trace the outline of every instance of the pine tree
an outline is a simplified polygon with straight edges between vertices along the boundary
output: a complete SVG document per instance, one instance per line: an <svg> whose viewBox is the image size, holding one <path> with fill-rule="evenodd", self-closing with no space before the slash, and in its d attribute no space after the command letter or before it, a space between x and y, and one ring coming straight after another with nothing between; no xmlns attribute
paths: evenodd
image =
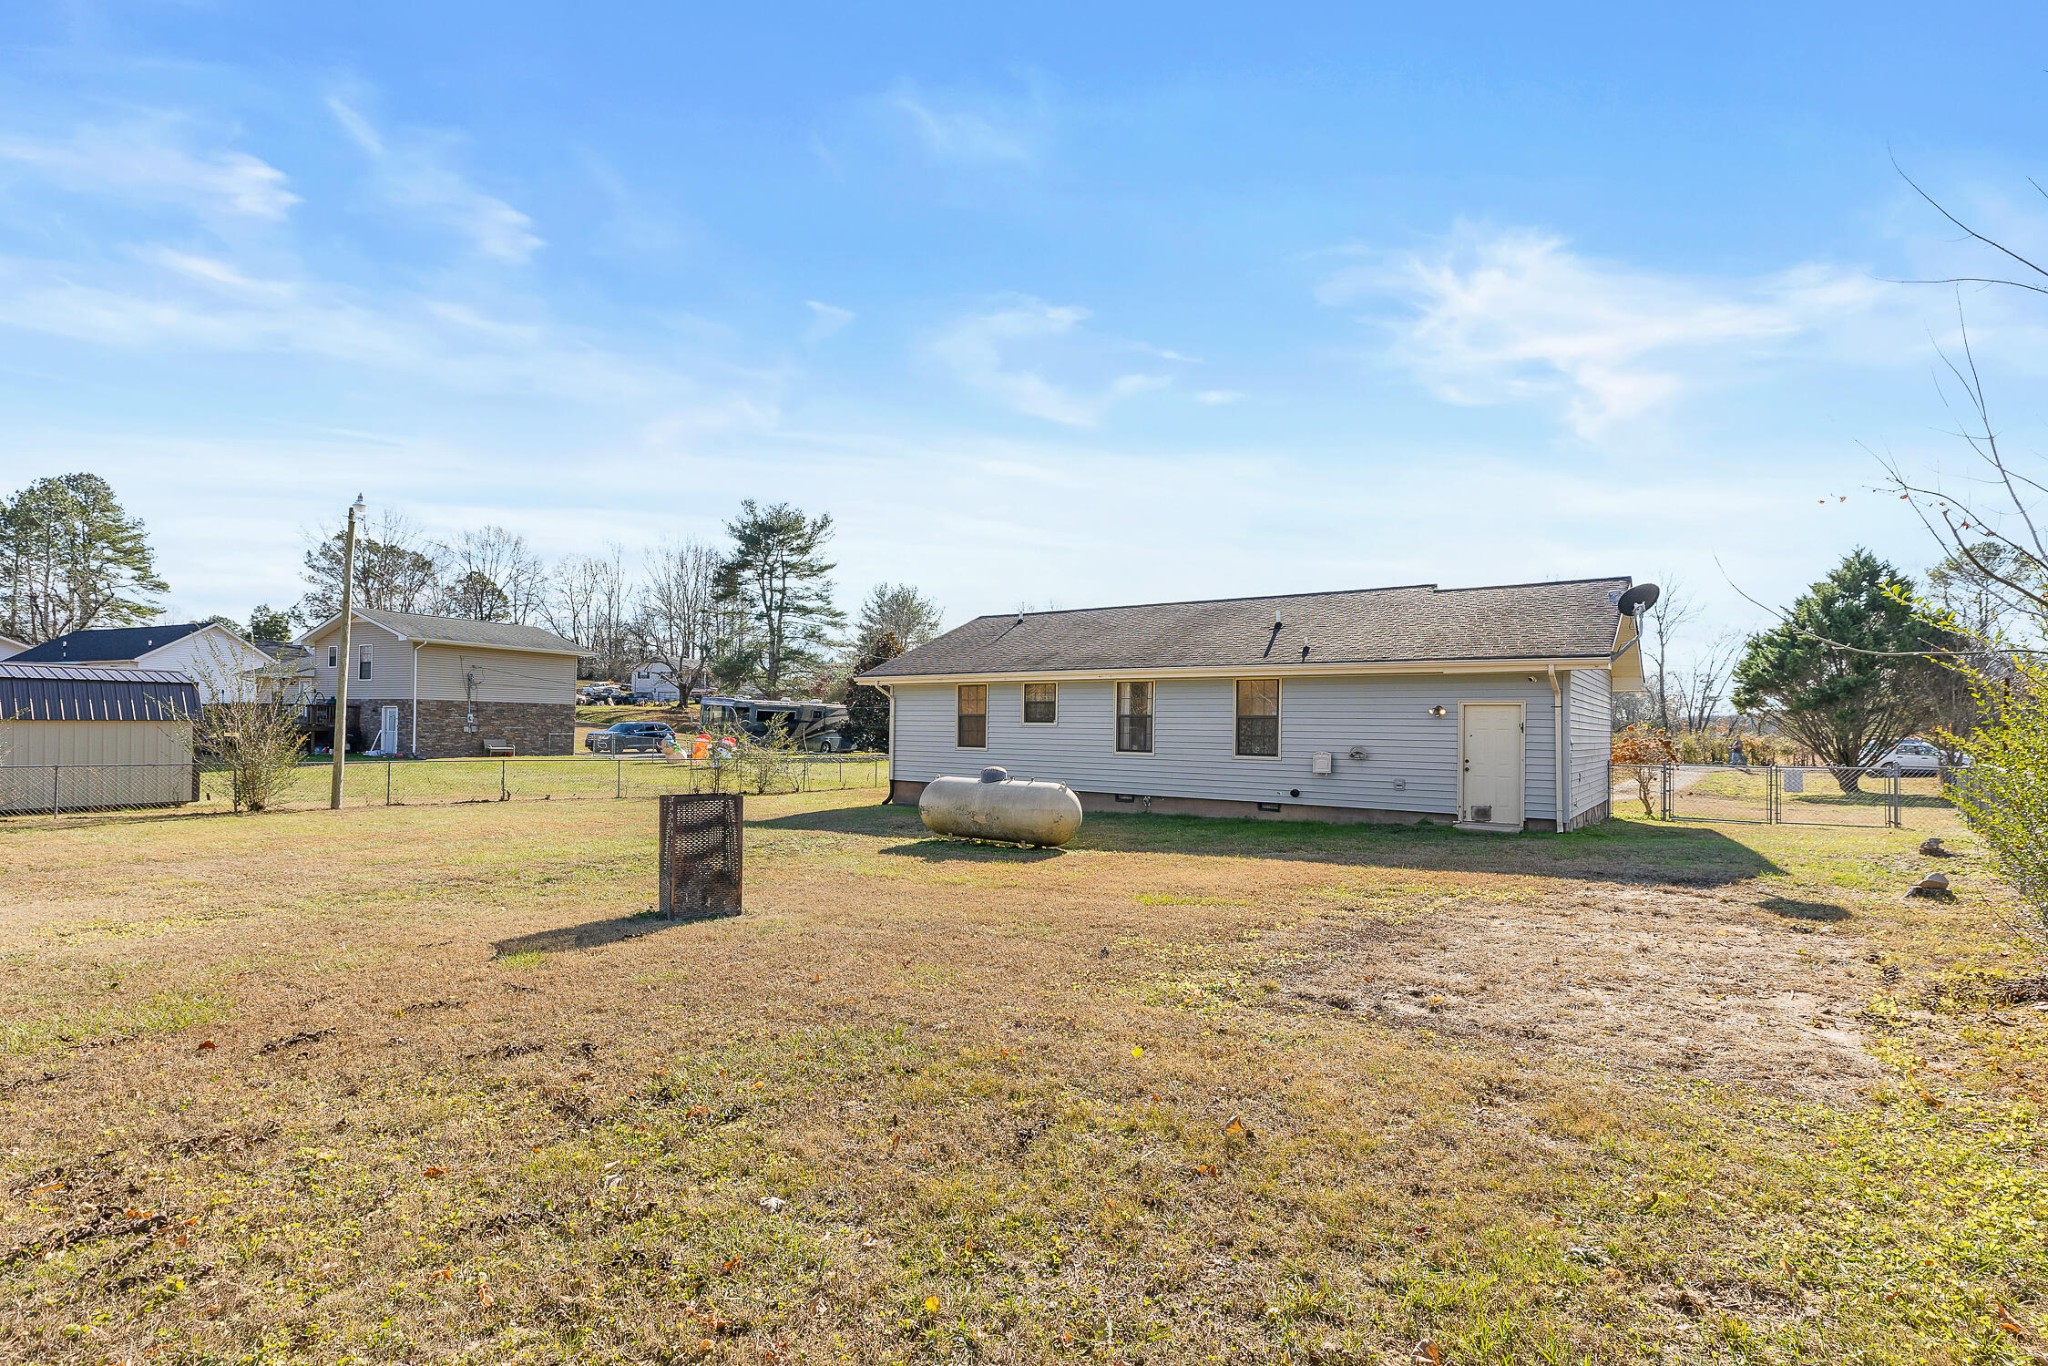
<svg viewBox="0 0 2048 1366"><path fill-rule="evenodd" d="M835 566L820 555L834 528L829 513L810 518L793 506L782 502L763 509L752 499L743 501L740 516L726 525L734 547L719 566L713 584L718 602L746 611L757 630L748 644L744 669L769 696L779 696L788 679L807 676L823 666L833 630L844 623L844 615L833 605L829 573Z"/></svg>
<svg viewBox="0 0 2048 1366"><path fill-rule="evenodd" d="M1836 770L1844 791L1857 791L1857 773L1868 754L1883 749L1932 720L1944 673L1928 654L1948 651L1956 642L1918 615L1905 590L1906 575L1860 548L1792 605L1779 626L1751 638L1734 675L1736 708L1761 712Z"/></svg>
<svg viewBox="0 0 2048 1366"><path fill-rule="evenodd" d="M132 625L152 620L159 610L153 598L169 590L158 574L142 521L126 514L109 484L97 475L78 473L39 480L0 503L0 630L34 644L83 628Z"/></svg>

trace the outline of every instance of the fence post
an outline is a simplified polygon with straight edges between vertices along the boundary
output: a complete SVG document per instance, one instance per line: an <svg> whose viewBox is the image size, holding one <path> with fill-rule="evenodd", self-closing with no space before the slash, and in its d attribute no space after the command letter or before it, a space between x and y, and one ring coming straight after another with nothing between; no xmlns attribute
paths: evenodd
<svg viewBox="0 0 2048 1366"><path fill-rule="evenodd" d="M507 783L508 775L508 760L501 758L500 791L500 801L509 799L509 788Z"/></svg>
<svg viewBox="0 0 2048 1366"><path fill-rule="evenodd" d="M615 799L623 799L623 759L615 756Z"/></svg>
<svg viewBox="0 0 2048 1366"><path fill-rule="evenodd" d="M52 797L51 812L54 817L61 813L60 790L60 778L61 766L52 764Z"/></svg>
<svg viewBox="0 0 2048 1366"><path fill-rule="evenodd" d="M1901 792L1902 773L1894 772L1889 777L1889 824L1895 828L1903 828Z"/></svg>
<svg viewBox="0 0 2048 1366"><path fill-rule="evenodd" d="M394 758L387 758L386 773L386 799L385 804L388 808L392 803L392 782Z"/></svg>

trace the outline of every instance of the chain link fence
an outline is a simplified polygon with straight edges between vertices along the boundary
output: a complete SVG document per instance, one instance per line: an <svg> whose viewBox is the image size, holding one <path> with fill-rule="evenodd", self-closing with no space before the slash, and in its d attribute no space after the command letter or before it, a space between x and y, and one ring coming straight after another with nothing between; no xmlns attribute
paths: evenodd
<svg viewBox="0 0 2048 1366"><path fill-rule="evenodd" d="M1913 813L1951 807L1947 793L1955 774L1948 770L1922 775L1906 775L1889 768L1810 766L1747 766L1672 764L1657 770L1658 815L1665 820L1845 826L1900 827L1910 824ZM1626 795L1633 797L1636 789L1631 782ZM1623 794L1617 786L1617 807Z"/></svg>
<svg viewBox="0 0 2048 1366"><path fill-rule="evenodd" d="M796 793L877 787L887 780L886 754L790 754L749 761L728 758L695 760L657 755L428 760L354 758L345 765L345 806L437 805L503 801L628 799L697 793ZM0 766L0 815L56 814L195 805L207 810L231 807L231 774L199 764L38 766ZM295 766L275 809L322 807L329 803L332 765L322 762Z"/></svg>

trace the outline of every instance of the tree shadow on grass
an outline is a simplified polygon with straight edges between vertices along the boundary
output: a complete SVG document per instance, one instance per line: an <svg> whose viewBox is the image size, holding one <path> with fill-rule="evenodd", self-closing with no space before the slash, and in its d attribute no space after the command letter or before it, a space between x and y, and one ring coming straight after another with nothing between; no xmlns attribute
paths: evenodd
<svg viewBox="0 0 2048 1366"><path fill-rule="evenodd" d="M1619 819L1565 834L1485 835L1454 830L1447 824L1354 824L1099 812L1090 814L1065 852L1125 852L1283 859L1354 865L1640 883L1717 886L1783 871L1777 863L1726 833L1709 827ZM910 837L881 852L931 861L1043 862L1061 853L927 838L912 806L864 805L808 811L748 822L764 829L821 831L875 837Z"/></svg>
<svg viewBox="0 0 2048 1366"><path fill-rule="evenodd" d="M633 914L536 932L493 942L494 958L501 959L532 952L553 953L596 948L653 934L664 930L723 917L667 917L650 910Z"/></svg>
<svg viewBox="0 0 2048 1366"><path fill-rule="evenodd" d="M1770 896L1759 902L1759 908L1779 916L1806 921L1837 922L1849 918L1850 913L1846 908L1831 903L1801 900L1779 896Z"/></svg>

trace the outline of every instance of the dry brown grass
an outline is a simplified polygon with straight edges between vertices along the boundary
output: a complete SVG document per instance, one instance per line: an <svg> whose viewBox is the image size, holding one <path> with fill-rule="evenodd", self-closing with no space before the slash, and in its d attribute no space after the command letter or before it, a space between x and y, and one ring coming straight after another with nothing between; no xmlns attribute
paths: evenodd
<svg viewBox="0 0 2048 1366"><path fill-rule="evenodd" d="M2033 1346L2048 1258L2038 1227L2048 1015L2005 1006L1940 1016L1915 1005L1928 982L2020 972L2029 952L1965 841L1954 906L1897 901L1920 831L1666 830L1624 823L1560 839L1097 818L1074 850L1044 853L939 843L870 793L750 800L748 914L736 920L674 925L642 915L652 901L652 805L629 800L0 826L0 1113L9 1127L0 1220L0 1350L21 1361L1404 1360L1425 1340L1451 1360L2020 1360Z"/></svg>

